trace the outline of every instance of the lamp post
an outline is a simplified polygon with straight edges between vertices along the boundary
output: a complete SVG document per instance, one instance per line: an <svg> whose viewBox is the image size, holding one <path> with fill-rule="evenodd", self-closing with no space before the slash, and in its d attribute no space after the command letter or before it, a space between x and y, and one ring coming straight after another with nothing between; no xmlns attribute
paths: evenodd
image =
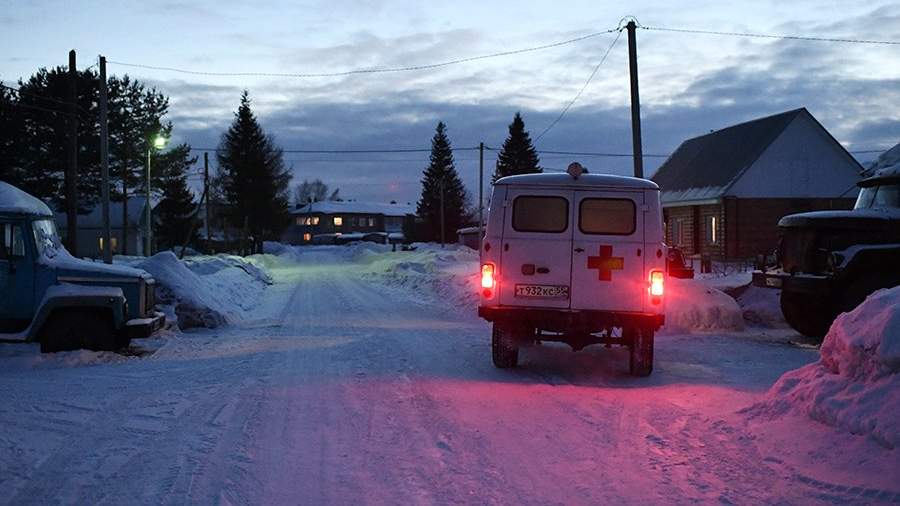
<svg viewBox="0 0 900 506"><path fill-rule="evenodd" d="M161 150L165 147L166 139L161 135L157 135L153 140L151 145L148 146L147 155L147 162L145 188L146 198L146 227L145 254L147 257L151 256L152 246L152 222L151 191L151 154L153 149Z"/></svg>

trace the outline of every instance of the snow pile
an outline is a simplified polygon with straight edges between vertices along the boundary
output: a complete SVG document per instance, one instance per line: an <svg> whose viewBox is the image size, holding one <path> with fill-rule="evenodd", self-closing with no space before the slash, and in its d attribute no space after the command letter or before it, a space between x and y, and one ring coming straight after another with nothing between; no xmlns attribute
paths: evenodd
<svg viewBox="0 0 900 506"><path fill-rule="evenodd" d="M355 261L366 264L365 275L379 278L379 281L388 285L400 287L427 296L434 297L467 311L474 312L479 300L478 285L479 255L476 250L457 244L449 244L442 248L436 244L416 243L413 251L403 251L391 252L390 246L372 244L358 245L352 255Z"/></svg>
<svg viewBox="0 0 900 506"><path fill-rule="evenodd" d="M244 319L247 312L255 307L260 296L271 279L263 269L238 257L223 256L211 257L195 257L183 263L171 251L165 251L141 262L136 266L152 274L158 284L158 298L160 303L172 305L180 328L205 327L212 328Z"/></svg>
<svg viewBox="0 0 900 506"><path fill-rule="evenodd" d="M733 298L718 289L708 286L699 280L670 278L666 282L666 316L664 329L669 332L680 332L722 330L743 330L743 317L741 308Z"/></svg>
<svg viewBox="0 0 900 506"><path fill-rule="evenodd" d="M770 327L787 327L780 306L780 290L765 288L750 285L731 292L742 310L744 320L755 326Z"/></svg>
<svg viewBox="0 0 900 506"><path fill-rule="evenodd" d="M887 290L880 290L869 296L867 300L851 312L842 314L836 319L824 340L819 361L783 375L768 393L766 399L748 410L752 415L778 417L792 410L804 413L814 420L861 435L868 435L884 447L893 448L900 446L900 286Z"/></svg>
<svg viewBox="0 0 900 506"><path fill-rule="evenodd" d="M0 212L16 214L28 214L53 217L53 214L47 205L40 200L14 186L0 180Z"/></svg>

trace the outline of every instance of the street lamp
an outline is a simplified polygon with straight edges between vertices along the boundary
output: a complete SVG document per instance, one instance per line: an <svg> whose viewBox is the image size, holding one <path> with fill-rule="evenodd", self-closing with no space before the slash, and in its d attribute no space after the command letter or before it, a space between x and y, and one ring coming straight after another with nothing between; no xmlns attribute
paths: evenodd
<svg viewBox="0 0 900 506"><path fill-rule="evenodd" d="M145 254L147 257L151 256L152 234L152 225L151 188L151 153L154 148L160 150L164 148L167 140L163 135L157 134L154 138L151 145L148 146L147 155L147 162L145 188L146 196L146 231Z"/></svg>

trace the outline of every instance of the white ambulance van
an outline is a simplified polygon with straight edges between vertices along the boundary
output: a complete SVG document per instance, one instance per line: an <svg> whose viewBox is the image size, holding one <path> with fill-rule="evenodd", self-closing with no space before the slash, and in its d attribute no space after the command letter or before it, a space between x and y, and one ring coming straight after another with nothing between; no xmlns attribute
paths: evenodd
<svg viewBox="0 0 900 506"><path fill-rule="evenodd" d="M591 344L621 345L630 348L630 374L647 377L652 371L654 334L664 322L664 288L667 252L665 246L658 186L649 180L623 176L587 173L580 164L572 163L568 172L519 175L502 178L494 183L481 255L481 274L479 316L493 323L492 356L495 367L508 368L517 366L520 346L547 341L565 342L577 351Z"/></svg>

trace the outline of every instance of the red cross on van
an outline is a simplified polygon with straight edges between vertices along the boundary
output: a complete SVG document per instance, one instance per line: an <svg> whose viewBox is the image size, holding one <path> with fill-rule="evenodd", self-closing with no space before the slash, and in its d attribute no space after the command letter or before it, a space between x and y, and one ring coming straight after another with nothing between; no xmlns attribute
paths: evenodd
<svg viewBox="0 0 900 506"><path fill-rule="evenodd" d="M482 270L479 315L493 323L492 355L495 365L504 368L517 366L519 347L541 341L567 342L575 350L597 343L621 345L630 348L630 372L644 377L652 372L654 332L664 323L664 292L666 257L658 186L650 180L605 174L587 174L579 164L572 164L568 173L550 173L512 176L496 180L492 193L481 257Z"/></svg>

